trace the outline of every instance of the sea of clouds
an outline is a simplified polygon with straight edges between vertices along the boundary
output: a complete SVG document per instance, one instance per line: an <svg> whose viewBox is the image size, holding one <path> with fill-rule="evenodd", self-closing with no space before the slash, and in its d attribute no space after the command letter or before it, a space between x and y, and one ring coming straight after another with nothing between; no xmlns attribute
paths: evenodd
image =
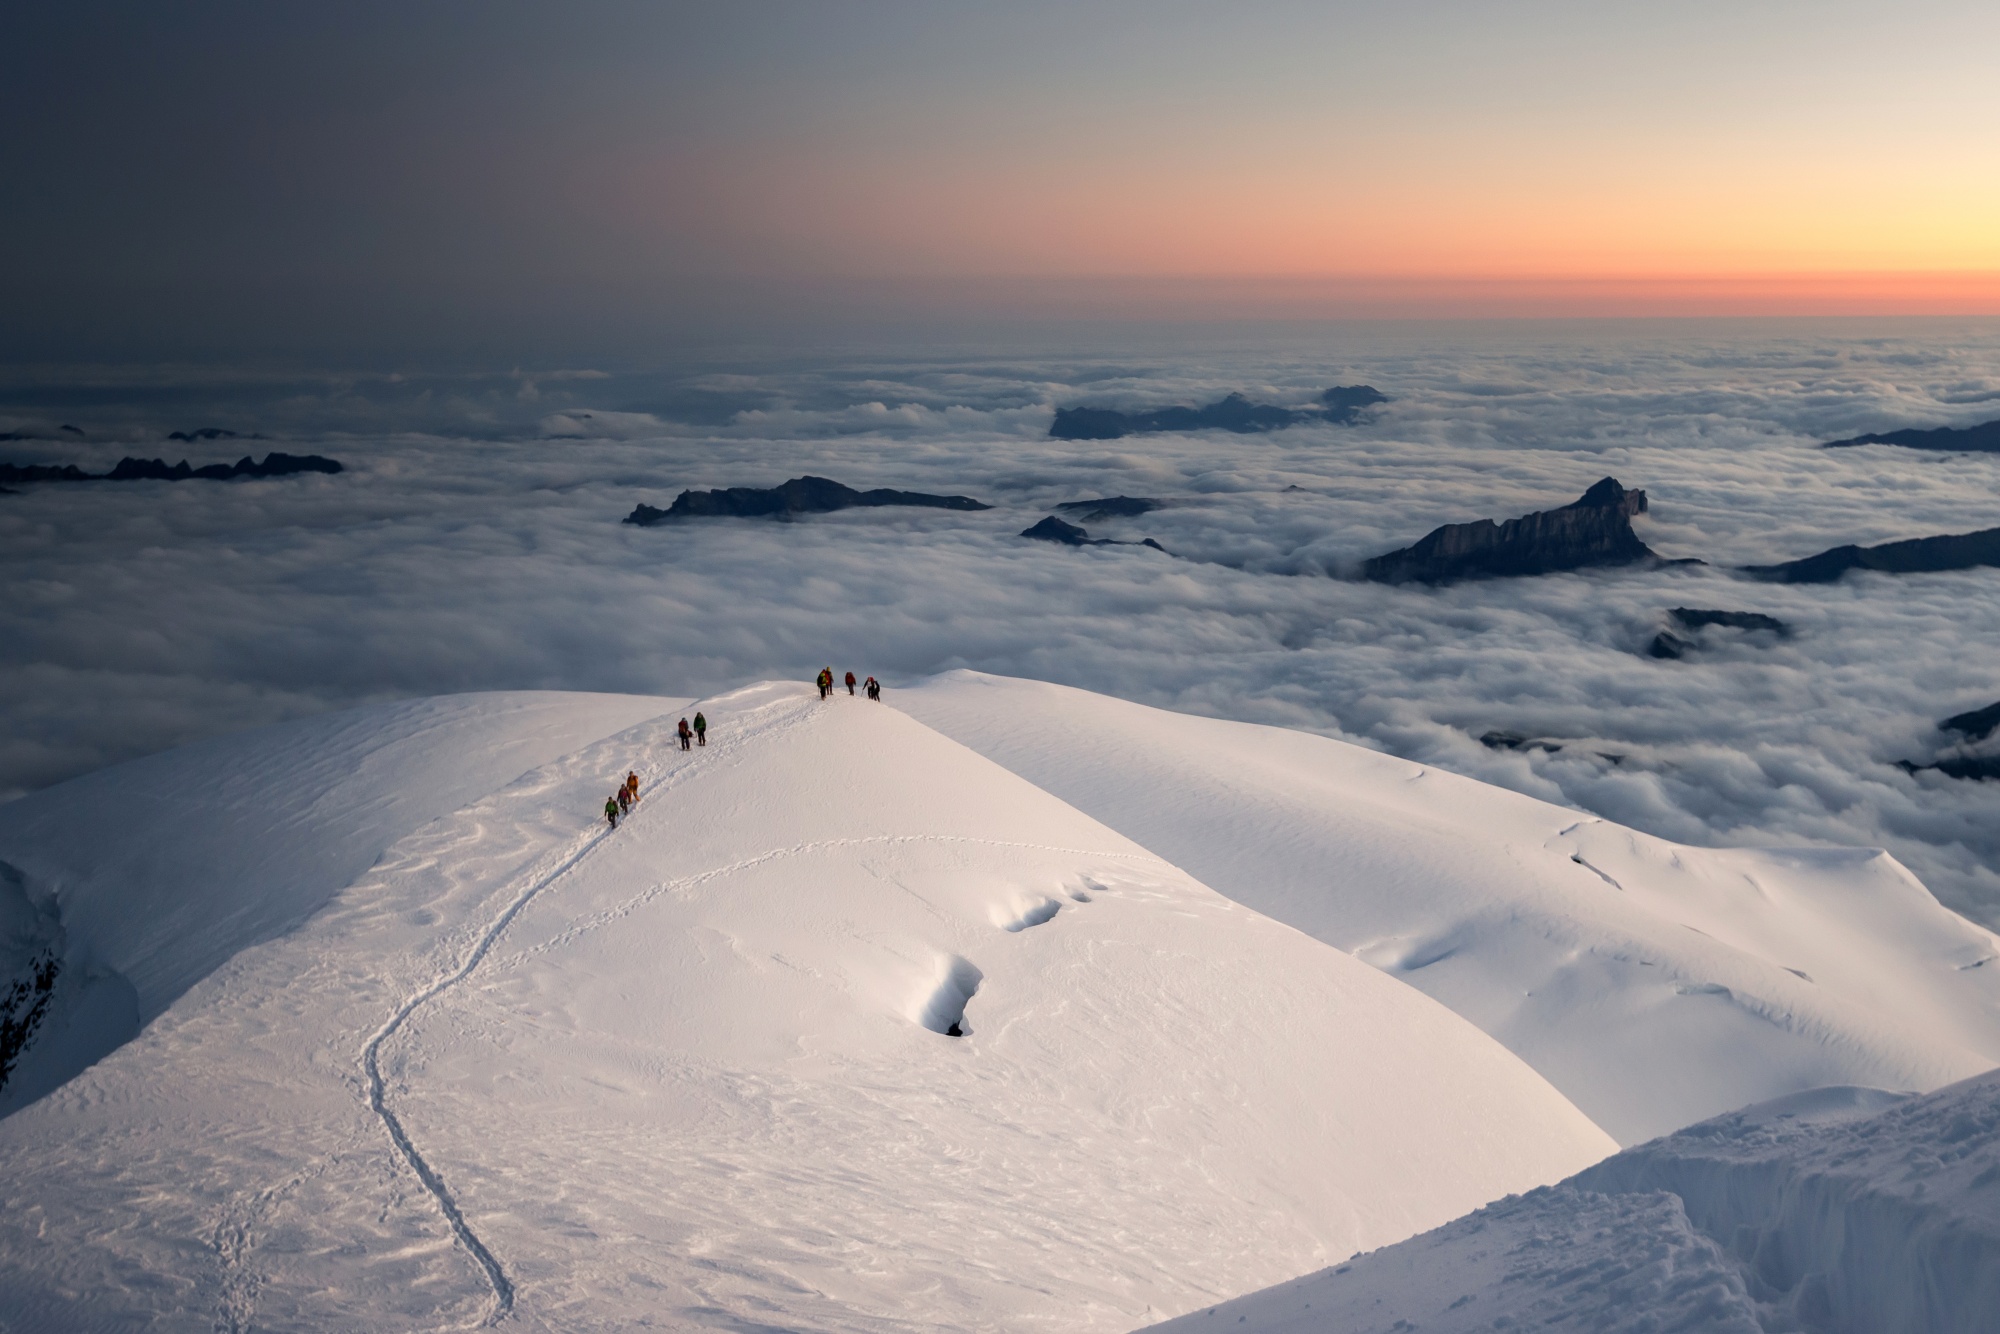
<svg viewBox="0 0 2000 1334"><path fill-rule="evenodd" d="M0 499L0 798L211 733L374 699L474 689L533 687L696 694L831 665L897 683L954 666L1054 680L1167 707L1338 734L1692 843L1885 845L1953 907L2000 927L2000 785L1899 770L1949 751L1937 719L2000 699L2000 569L1780 587L1741 580L1729 568L1861 543L2000 525L2000 457L1814 446L1858 431L2000 418L2000 321L1811 323L1351 326L1119 332L724 356L663 371L349 377L174 371L16 374L0 383L0 429L41 437L0 443L0 460L108 466L125 453L209 462L275 449L337 456L347 472L267 481L34 486ZM1438 524L1562 505L1607 474L1651 496L1640 535L1660 553L1711 564L1393 589L1338 577L1357 560L1411 542ZM1364 382L1395 397L1368 425L1064 442L1046 437L1056 405L1150 406L1207 401L1229 390L1302 406L1327 385ZM643 529L619 523L638 501L665 506L681 488L771 484L809 472L846 483L975 495L992 511L859 510L788 523L727 519ZM1015 536L1062 501L1121 494L1172 499L1160 513L1090 524L1093 536L1158 539L1172 556L1139 547L1063 548ZM1707 649L1679 662L1644 656L1672 606L1765 611L1797 627L1789 639L1709 631ZM1493 729L1553 740L1560 752L1491 750L1477 739ZM213 425L268 438L169 444L165 433Z"/></svg>

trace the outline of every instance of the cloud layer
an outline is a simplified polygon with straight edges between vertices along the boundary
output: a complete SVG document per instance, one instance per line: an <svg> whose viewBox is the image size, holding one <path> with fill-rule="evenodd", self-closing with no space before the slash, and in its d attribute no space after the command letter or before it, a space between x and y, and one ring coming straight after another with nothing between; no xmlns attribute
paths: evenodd
<svg viewBox="0 0 2000 1334"><path fill-rule="evenodd" d="M1083 350L784 355L662 376L499 375L430 381L190 382L0 390L0 431L76 421L91 438L2 445L6 459L102 465L173 430L219 424L343 459L344 475L208 485L47 486L0 498L0 792L17 792L201 735L374 698L507 686L702 693L763 675L806 677L824 663L896 682L957 665L1050 679L1170 707L1337 733L1690 842L1887 845L1953 906L2000 925L2000 787L1894 768L1944 751L1936 720L2000 697L2000 571L1857 577L1825 587L1750 584L1726 567L1999 522L2000 459L1868 447L1822 452L1814 442L1901 425L1956 424L2000 416L2000 325L1349 326L1126 341L1118 358ZM1567 575L1431 589L1370 586L1331 576L1446 522L1547 509L1608 474L1650 493L1640 536L1663 556L1704 558L1711 566ZM1088 442L1046 439L1054 405L1160 406L1242 389L1261 401L1307 403L1326 385L1363 380L1397 398L1368 426ZM728 519L643 530L617 522L639 501L665 506L681 488L771 484L805 472L873 486L973 495L997 507L982 514L855 510L786 524ZM1133 546L1072 550L1015 536L1059 502L1115 494L1173 498L1168 509L1091 524L1093 537L1156 538L1176 557ZM1769 612L1798 628L1782 642L1715 631L1684 661L1655 661L1643 651L1675 605ZM1475 738L1495 728L1564 741L1560 753L1492 751Z"/></svg>

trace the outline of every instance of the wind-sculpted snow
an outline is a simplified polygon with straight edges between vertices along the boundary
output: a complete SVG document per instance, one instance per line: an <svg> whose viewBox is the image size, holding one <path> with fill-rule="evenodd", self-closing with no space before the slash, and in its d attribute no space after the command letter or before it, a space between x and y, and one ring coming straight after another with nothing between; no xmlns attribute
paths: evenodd
<svg viewBox="0 0 2000 1334"><path fill-rule="evenodd" d="M897 694L899 706L1163 855L1239 901L1353 954L1442 1001L1506 1044L1625 1144L1725 1111L1820 1084L1852 1083L1930 1089L2000 1063L2000 938L1941 907L1907 871L1877 849L1716 850L1677 846L1598 819L1325 737L1164 712L1056 686L961 672Z"/></svg>
<svg viewBox="0 0 2000 1334"><path fill-rule="evenodd" d="M1803 1330L1821 1334L1989 1334L2000 1329L2000 1098L2000 1075L1992 1073L1919 1098L1857 1088L1827 1088L1732 1113L1615 1156L1560 1185L1502 1201L1410 1241L1158 1326L1162 1334L1425 1330L1453 1334L1499 1329L1584 1328L1619 1334L1677 1330L1745 1334Z"/></svg>
<svg viewBox="0 0 2000 1334"><path fill-rule="evenodd" d="M531 1328L758 1327L803 1330L1013 1329L1122 1330L1396 1239L1599 1160L1613 1143L1532 1070L1445 1008L1342 954L1225 899L1135 844L884 704L780 684L706 700L710 745L682 753L665 715L555 760L404 836L356 881L287 935L237 952L123 1047L0 1127L0 1279L8 1319L28 1327L433 1329L511 1319ZM614 832L595 819L604 789L631 764L642 777L640 805Z"/></svg>
<svg viewBox="0 0 2000 1334"><path fill-rule="evenodd" d="M402 836L540 762L674 706L677 701L643 697L516 692L428 699L297 721L210 741L80 778L0 807L0 900L12 893L41 910L68 969L49 1016L0 1098L0 1113L31 1102L131 1037L185 992L242 950L292 929L317 911ZM12 949L0 940L0 989L29 968L41 945Z"/></svg>
<svg viewBox="0 0 2000 1334"><path fill-rule="evenodd" d="M0 458L105 470L194 422L268 436L271 449L341 458L342 476L281 485L42 487L0 500L0 796L194 738L371 700L475 689L710 690L769 675L804 680L830 659L898 685L955 666L1059 681L1156 705L1340 735L1689 844L1866 844L1886 847L1952 907L2000 925L2000 788L1895 766L1932 755L1936 720L2000 698L2000 571L1849 575L1830 585L1752 584L1731 572L1827 550L1992 528L2000 455L1818 445L1890 426L1955 425L1991 419L2000 400L2000 325L1945 321L1796 323L1139 329L723 358L642 374L576 368L486 375L320 376L205 384L165 371L115 383L0 382L0 425L49 437L0 446ZM1634 532L1650 550L1709 567L1635 567L1439 588L1326 579L1452 522L1546 511L1608 475L1649 495ZM1046 438L1057 405L1210 403L1228 393L1303 409L1329 384L1366 382L1394 398L1363 425L1082 442ZM684 490L781 483L806 473L852 485L978 496L992 511L850 510L795 524L619 525L641 503L664 509ZM1646 656L1670 607L1759 611L1795 628L1784 642L1717 631L1678 661ZM1014 536L1052 512L1113 541L1152 537L1179 560L1113 547L1080 553ZM1121 495L1174 501L1141 517L1081 518L1056 505ZM1494 730L1558 742L1560 751L1493 752L1477 739Z"/></svg>

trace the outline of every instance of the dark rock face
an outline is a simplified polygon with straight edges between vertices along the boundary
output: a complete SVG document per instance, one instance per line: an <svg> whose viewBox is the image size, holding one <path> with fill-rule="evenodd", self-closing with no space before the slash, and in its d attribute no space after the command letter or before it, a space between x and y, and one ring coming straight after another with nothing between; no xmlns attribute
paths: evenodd
<svg viewBox="0 0 2000 1334"><path fill-rule="evenodd" d="M1050 438L1076 440L1112 440L1132 434L1221 430L1247 434L1274 430L1312 421L1353 424L1371 407L1391 400L1371 386L1332 387L1321 395L1321 408L1294 409L1254 403L1238 392L1201 407L1179 406L1131 413L1110 409L1086 407L1059 408L1050 429Z"/></svg>
<svg viewBox="0 0 2000 1334"><path fill-rule="evenodd" d="M1840 448L1874 444L1884 444L1923 450L1948 451L2000 452L2000 420L1960 428L1945 427L1928 429L1910 428L1880 433L1872 433L1826 443L1825 448Z"/></svg>
<svg viewBox="0 0 2000 1334"><path fill-rule="evenodd" d="M2000 756L1949 756L1931 764L1919 765L1909 761L1899 761L1896 766L1911 774L1927 771L1936 771L1956 779L1979 780L2000 780Z"/></svg>
<svg viewBox="0 0 2000 1334"><path fill-rule="evenodd" d="M1327 420L1340 424L1354 424L1372 407L1391 401L1388 396L1367 385L1331 387L1322 393L1323 414Z"/></svg>
<svg viewBox="0 0 2000 1334"><path fill-rule="evenodd" d="M230 480L237 478L263 478L293 475L310 472L333 474L344 470L338 461L316 455L294 456L273 451L260 463L246 456L233 465L216 464L192 469L185 460L170 468L162 459L125 458L106 476L108 480L185 480L189 479Z"/></svg>
<svg viewBox="0 0 2000 1334"><path fill-rule="evenodd" d="M20 465L0 464L0 482L15 483L29 483L104 480L106 475L85 473L74 465Z"/></svg>
<svg viewBox="0 0 2000 1334"><path fill-rule="evenodd" d="M1911 774L1927 771L1936 771L1957 779L2000 781L2000 754L1979 755L1959 753L1945 756L1932 763L1920 765L1908 760L1897 762L1897 767ZM2000 729L2000 701L1992 705L1951 716L1937 723L1940 731L1960 733L1963 738L1962 745L1970 746L1986 740Z"/></svg>
<svg viewBox="0 0 2000 1334"><path fill-rule="evenodd" d="M1687 630L1698 630L1706 626L1720 626L1751 631L1771 631L1781 636L1789 634L1789 626L1777 618L1761 613L1689 608L1671 608L1667 614Z"/></svg>
<svg viewBox="0 0 2000 1334"><path fill-rule="evenodd" d="M1363 577L1376 582L1444 584L1466 579L1520 576L1659 561L1632 529L1631 518L1648 510L1644 491L1626 489L1613 478L1604 478L1569 505L1496 524L1491 519L1440 527L1412 546L1371 559L1362 568Z"/></svg>
<svg viewBox="0 0 2000 1334"><path fill-rule="evenodd" d="M1509 731L1493 730L1482 735L1478 740L1489 749L1516 751L1541 750L1550 754L1558 753L1564 748L1561 743L1539 738L1531 738L1523 734Z"/></svg>
<svg viewBox="0 0 2000 1334"><path fill-rule="evenodd" d="M1095 545L1084 528L1066 522L1056 516L1049 516L1019 533L1021 537L1055 542L1073 546Z"/></svg>
<svg viewBox="0 0 2000 1334"><path fill-rule="evenodd" d="M623 522L644 526L688 518L725 516L789 518L802 514L831 512L849 508L894 506L938 508L965 511L987 510L990 506L971 498L882 489L862 492L825 478L804 476L771 488L739 487L706 491L684 490L666 511L641 503Z"/></svg>
<svg viewBox="0 0 2000 1334"><path fill-rule="evenodd" d="M1111 518L1134 517L1163 508L1165 502L1151 498L1119 496L1115 497L1061 503L1055 507L1058 511L1069 512L1081 511L1085 523Z"/></svg>
<svg viewBox="0 0 2000 1334"><path fill-rule="evenodd" d="M1086 530L1054 516L1049 516L1019 533L1020 537L1054 542L1075 547L1119 545L1140 545L1164 552L1164 548L1151 538L1135 542L1123 542L1110 539L1091 539Z"/></svg>
<svg viewBox="0 0 2000 1334"><path fill-rule="evenodd" d="M268 478L313 472L335 474L344 470L341 462L316 455L295 456L273 451L259 463L247 455L234 464L215 464L193 469L185 459L171 467L160 459L123 458L110 473L96 474L84 472L73 465L61 466L0 464L0 482L103 481L156 480L231 480L239 478Z"/></svg>
<svg viewBox="0 0 2000 1334"><path fill-rule="evenodd" d="M1942 720L1939 725L1940 730L1958 732L1964 735L1968 742L1980 742L1993 734L1996 729L2000 729L2000 701L1984 708L1965 712Z"/></svg>
<svg viewBox="0 0 2000 1334"><path fill-rule="evenodd" d="M1778 618L1760 613L1682 607L1670 609L1667 616L1683 631L1695 634L1706 627L1717 626L1752 632L1771 632L1781 638L1789 636L1791 628ZM1660 659L1678 659L1701 646L1699 638L1690 639L1670 629L1660 631L1647 647L1648 655Z"/></svg>
<svg viewBox="0 0 2000 1334"><path fill-rule="evenodd" d="M1966 534L1938 536L1900 541L1867 548L1854 545L1841 546L1800 560L1768 566L1743 567L1742 574L1770 582L1793 583L1830 583L1856 569L1895 573L1937 572L2000 565L2000 527Z"/></svg>

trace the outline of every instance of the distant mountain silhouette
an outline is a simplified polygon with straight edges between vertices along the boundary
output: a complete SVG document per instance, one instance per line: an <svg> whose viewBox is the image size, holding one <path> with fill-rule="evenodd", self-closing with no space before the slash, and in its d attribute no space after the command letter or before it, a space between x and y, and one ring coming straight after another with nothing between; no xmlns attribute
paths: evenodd
<svg viewBox="0 0 2000 1334"><path fill-rule="evenodd" d="M1635 535L1630 518L1648 510L1645 492L1625 489L1616 479L1606 477L1569 505L1496 524L1488 519L1442 526L1411 546L1370 559L1362 567L1363 578L1378 582L1443 584L1466 579L1536 575L1587 568L1657 562L1660 558Z"/></svg>
<svg viewBox="0 0 2000 1334"><path fill-rule="evenodd" d="M1924 450L1947 451L2000 452L2000 419L1968 427L1908 428L1879 433L1865 434L1851 438L1827 442L1824 448L1840 448L1874 444L1884 444Z"/></svg>
<svg viewBox="0 0 2000 1334"><path fill-rule="evenodd" d="M177 431L169 434L168 440L189 442L244 438L256 440L264 437L254 434L243 438L233 431L217 427L207 427L188 431Z"/></svg>
<svg viewBox="0 0 2000 1334"><path fill-rule="evenodd" d="M1019 533L1020 537L1054 542L1075 547L1117 545L1140 545L1164 552L1164 548L1155 540L1148 538L1133 542L1108 539L1092 539L1086 530L1054 516L1049 516Z"/></svg>
<svg viewBox="0 0 2000 1334"><path fill-rule="evenodd" d="M1766 566L1743 567L1741 572L1755 579L1786 583L1827 583L1836 581L1850 571L1859 569L1893 573L1937 572L2000 565L2000 527L1965 534L1937 536L1899 541L1870 547L1844 545L1799 560Z"/></svg>
<svg viewBox="0 0 2000 1334"><path fill-rule="evenodd" d="M1077 440L1109 440L1134 434L1218 430L1249 434L1270 431L1309 422L1355 423L1368 408L1391 400L1370 386L1336 386L1321 393L1319 407L1298 409L1255 403L1238 392L1201 407L1177 406L1138 412L1079 406L1058 409L1049 432L1051 438Z"/></svg>
<svg viewBox="0 0 2000 1334"><path fill-rule="evenodd" d="M822 477L804 476L770 488L739 487L704 491L684 490L667 510L640 503L623 522L645 527L695 517L770 517L785 520L797 515L830 512L851 508L896 506L938 508L965 511L985 510L992 507L969 497L879 489L862 492Z"/></svg>
<svg viewBox="0 0 2000 1334"><path fill-rule="evenodd" d="M246 456L234 464L216 464L193 468L185 459L171 467L161 459L124 458L108 473L88 473L72 465L20 465L0 464L0 483L160 480L222 480L271 478L310 472L332 474L344 471L341 462L318 455L295 456L273 451L260 462Z"/></svg>

